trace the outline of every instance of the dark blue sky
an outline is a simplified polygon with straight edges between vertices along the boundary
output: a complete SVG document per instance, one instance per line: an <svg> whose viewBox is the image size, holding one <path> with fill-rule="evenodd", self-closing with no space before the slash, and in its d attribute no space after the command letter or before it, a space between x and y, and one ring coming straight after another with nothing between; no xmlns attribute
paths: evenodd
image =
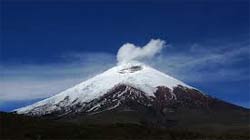
<svg viewBox="0 0 250 140"><path fill-rule="evenodd" d="M189 2L154 2L150 1L144 2L80 2L76 1L68 2L60 2L56 1L50 2L2 2L1 5L1 63L2 68L11 67L17 71L25 65L47 66L68 63L62 55L73 53L92 53L99 52L116 56L116 52L123 43L130 42L139 45L143 45L148 42L151 38L159 38L167 41L173 47L169 52L185 54L189 53L192 44L202 44L206 50L215 50L216 53L225 54L229 51L233 53L240 48L249 47L249 28L250 22L249 7L249 1L240 1L200 2L195 1ZM187 82L197 87L209 94L243 106L250 107L249 74L249 55L239 56L239 61L225 65L218 65L218 68L223 68L223 70L233 69L232 74L243 69L245 77L238 80L234 78L213 80L209 82ZM7 100L0 104L0 110L7 110L22 106L20 102L25 104L25 101L17 101ZM212 73L217 68L217 64L208 70ZM7 79L14 75L8 74L1 74ZM201 73L210 66L206 66L203 70L199 70Z"/></svg>

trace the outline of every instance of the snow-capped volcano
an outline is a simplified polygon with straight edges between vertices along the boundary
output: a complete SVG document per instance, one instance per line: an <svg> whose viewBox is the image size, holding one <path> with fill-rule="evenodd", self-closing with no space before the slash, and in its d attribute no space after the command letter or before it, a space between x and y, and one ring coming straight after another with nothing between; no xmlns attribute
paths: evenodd
<svg viewBox="0 0 250 140"><path fill-rule="evenodd" d="M240 117L242 122L249 122L249 110L223 101L209 96L194 88L176 79L153 68L137 61L143 58L151 58L161 50L164 46L164 41L158 40L151 40L148 44L141 48L132 44L125 44L119 49L117 57L118 65L88 80L82 82L64 91L46 99L25 107L14 110L13 113L22 114L30 116L36 116L47 119L53 119L81 123L81 122L93 124L98 123L104 124L123 123L132 123L165 127L172 126L187 126L191 125L212 123L219 124L238 122Z"/></svg>
<svg viewBox="0 0 250 140"><path fill-rule="evenodd" d="M239 112L245 112L246 109L231 104L209 96L190 86L149 66L139 63L126 63L114 67L90 79L49 98L25 107L15 110L14 113L22 114L30 116L36 116L51 119L74 120L78 121L85 120L85 122L100 123L118 123L122 122L143 123L164 126L175 125L178 121L178 125L185 124L193 121L204 122L211 121L211 119L222 121L227 116ZM217 117L214 118L215 113Z"/></svg>
<svg viewBox="0 0 250 140"><path fill-rule="evenodd" d="M69 107L78 104L84 105L87 103L104 95L118 85L126 85L134 88L144 92L146 96L153 97L158 87L163 86L168 88L172 90L179 85L188 88L192 88L192 87L178 80L155 69L141 63L125 63L127 64L122 64L114 67L88 80L81 83L58 94L29 106L25 107L15 110L17 113L22 114L30 113L34 115L37 114L41 115L48 114L60 110L61 107ZM176 98L175 94L171 92L173 97Z"/></svg>

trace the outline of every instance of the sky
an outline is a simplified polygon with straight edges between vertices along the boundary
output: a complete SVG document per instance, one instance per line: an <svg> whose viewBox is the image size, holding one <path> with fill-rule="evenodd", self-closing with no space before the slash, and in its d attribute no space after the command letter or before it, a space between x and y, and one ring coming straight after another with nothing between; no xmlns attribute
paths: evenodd
<svg viewBox="0 0 250 140"><path fill-rule="evenodd" d="M1 40L0 49L0 111L9 111L35 102L51 96L112 67L117 65L117 52L123 46L129 44L135 48L144 46L153 39L159 39L165 42L165 47L155 51L155 55L139 60L192 86L197 88L207 94L237 105L250 108L250 11L250 3L246 0L208 1L198 2L197 0L161 1L142 0L132 1L121 0L117 2L100 0L90 1L67 0L61 1L57 0L47 1L29 1L3 0L0 5L1 25L0 36Z"/></svg>

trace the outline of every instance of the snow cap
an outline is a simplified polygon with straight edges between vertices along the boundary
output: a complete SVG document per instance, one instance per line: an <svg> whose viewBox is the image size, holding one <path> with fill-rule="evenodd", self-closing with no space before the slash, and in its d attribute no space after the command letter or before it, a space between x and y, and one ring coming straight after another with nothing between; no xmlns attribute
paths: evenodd
<svg viewBox="0 0 250 140"><path fill-rule="evenodd" d="M166 44L164 40L156 39L151 39L146 45L141 47L139 46L137 46L131 43L126 43L120 47L119 51L118 49L117 57L118 65L120 64L127 63L135 61L142 61L146 59L150 59L153 58L156 54L160 53L162 49L167 45L164 44Z"/></svg>

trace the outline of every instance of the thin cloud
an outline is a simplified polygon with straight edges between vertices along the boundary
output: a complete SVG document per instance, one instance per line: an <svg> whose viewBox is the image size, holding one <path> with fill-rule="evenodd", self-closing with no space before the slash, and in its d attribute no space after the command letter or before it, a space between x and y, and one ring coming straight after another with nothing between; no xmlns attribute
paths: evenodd
<svg viewBox="0 0 250 140"><path fill-rule="evenodd" d="M75 78L69 79L61 78L63 79L58 78L47 80L49 79L38 79L40 78L34 79L29 79L19 78L21 79L12 80L8 80L0 81L1 89L1 93L0 91L1 98L0 100L4 101L17 100L29 100L41 98L45 98L55 94L63 90L64 89L69 88L75 84L76 84L82 80L79 78Z"/></svg>
<svg viewBox="0 0 250 140"><path fill-rule="evenodd" d="M168 73L187 82L203 82L224 81L228 80L231 81L248 80L249 76L249 66L243 65L245 66L236 66L245 61L250 61L250 47L249 43L239 43L221 44L217 46L201 45L196 43L196 44L189 47L190 52L171 52L171 54L167 53L167 52L163 55L157 58L156 60L149 62L150 64L166 73Z"/></svg>
<svg viewBox="0 0 250 140"><path fill-rule="evenodd" d="M114 65L115 65L115 56L111 54L103 53L81 53L83 54L76 53L73 53L62 56L62 61L65 63L55 64L40 65L24 64L20 64L8 66L0 66L1 75L0 84L0 101L26 100L41 98L45 98L51 96L60 92L61 91L71 87L80 82L86 80L91 77L106 70Z"/></svg>

